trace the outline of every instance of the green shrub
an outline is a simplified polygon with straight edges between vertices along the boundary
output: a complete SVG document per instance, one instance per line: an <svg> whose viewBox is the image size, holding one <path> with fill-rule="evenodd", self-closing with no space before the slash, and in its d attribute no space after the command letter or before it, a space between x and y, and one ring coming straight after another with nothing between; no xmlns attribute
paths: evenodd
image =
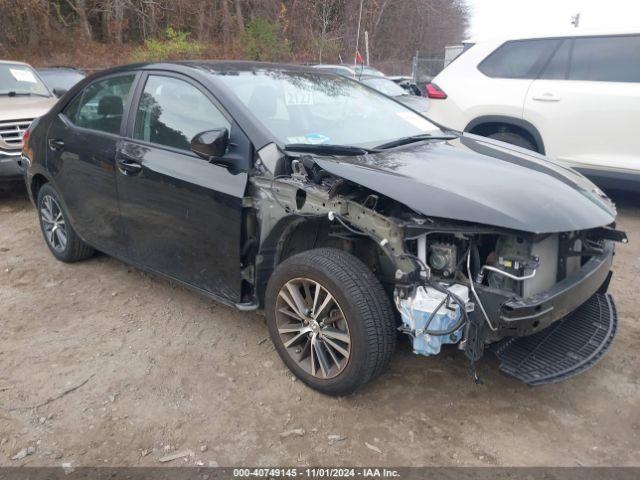
<svg viewBox="0 0 640 480"><path fill-rule="evenodd" d="M260 18L256 18L247 24L241 39L245 55L249 60L264 61L275 61L288 59L290 55L290 47L289 43L286 39L282 39L280 34L281 28L279 22L272 22L266 19Z"/></svg>
<svg viewBox="0 0 640 480"><path fill-rule="evenodd" d="M160 39L149 39L145 41L144 45L134 50L131 56L131 61L154 61L184 59L198 57L204 49L202 44L196 41L190 40L188 32L177 31L170 27L165 30L164 38Z"/></svg>

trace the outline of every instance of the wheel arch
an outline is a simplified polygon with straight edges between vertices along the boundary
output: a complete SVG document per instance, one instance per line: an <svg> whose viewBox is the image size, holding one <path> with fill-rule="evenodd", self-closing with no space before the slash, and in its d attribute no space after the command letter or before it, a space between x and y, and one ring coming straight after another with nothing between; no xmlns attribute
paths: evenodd
<svg viewBox="0 0 640 480"><path fill-rule="evenodd" d="M364 263L374 274L389 293L390 278L395 270L393 262L376 243L372 238L365 236L342 237L331 234L332 224L325 216L311 217L304 217L293 215L280 219L261 242L258 252L256 264L255 291L259 304L263 306L268 282L275 269L285 260L293 255L314 249L326 247L341 250L353 255Z"/></svg>
<svg viewBox="0 0 640 480"><path fill-rule="evenodd" d="M29 182L29 194L34 204L37 202L38 194L43 185L52 181L45 175L39 172L32 176Z"/></svg>
<svg viewBox="0 0 640 480"><path fill-rule="evenodd" d="M488 115L475 118L465 127L464 131L467 132L481 135L485 135L489 132L498 131L497 128L502 127L508 127L514 129L514 133L523 132L530 138L536 147L538 152L543 155L545 154L545 148L543 139L537 128L530 122L526 120L508 116L494 115Z"/></svg>

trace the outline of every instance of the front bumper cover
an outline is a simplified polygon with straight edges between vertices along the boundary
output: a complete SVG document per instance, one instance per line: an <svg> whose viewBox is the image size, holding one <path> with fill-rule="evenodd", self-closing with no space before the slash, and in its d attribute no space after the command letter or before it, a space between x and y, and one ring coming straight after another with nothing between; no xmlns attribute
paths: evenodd
<svg viewBox="0 0 640 480"><path fill-rule="evenodd" d="M512 337L497 345L494 350L500 362L500 369L505 373L532 386L558 382L582 373L592 367L601 359L611 346L617 329L617 316L614 302L610 295L596 293L577 309L562 319L542 331L526 337Z"/></svg>

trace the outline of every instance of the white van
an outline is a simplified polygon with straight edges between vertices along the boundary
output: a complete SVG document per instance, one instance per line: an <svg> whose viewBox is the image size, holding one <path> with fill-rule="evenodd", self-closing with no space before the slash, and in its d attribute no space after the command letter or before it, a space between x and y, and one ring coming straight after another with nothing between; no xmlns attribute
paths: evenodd
<svg viewBox="0 0 640 480"><path fill-rule="evenodd" d="M470 132L514 144L562 160L608 187L640 190L640 136L637 131L640 124L640 33L625 32L612 34L577 33L569 35L537 38L518 38L479 42L468 48L435 78L427 87L428 96L432 99L428 115L433 120L453 129Z"/></svg>

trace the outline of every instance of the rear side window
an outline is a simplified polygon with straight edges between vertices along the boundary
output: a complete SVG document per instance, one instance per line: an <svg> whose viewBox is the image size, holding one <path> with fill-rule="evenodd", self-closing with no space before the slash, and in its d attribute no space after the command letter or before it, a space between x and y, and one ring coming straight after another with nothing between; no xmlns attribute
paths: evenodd
<svg viewBox="0 0 640 480"><path fill-rule="evenodd" d="M185 81L170 77L150 75L147 81L138 106L134 131L134 138L149 142L189 151L191 139L197 134L205 131L224 128L230 129L230 123L215 105L198 89Z"/></svg>
<svg viewBox="0 0 640 480"><path fill-rule="evenodd" d="M569 79L574 80L620 82L640 82L640 36L620 36L616 37L603 37L575 38L569 74Z"/></svg>
<svg viewBox="0 0 640 480"><path fill-rule="evenodd" d="M537 77L540 71L560 41L556 39L541 39L539 40L525 40L511 41L504 44L485 59L478 67L481 72L490 77L499 78L524 79L533 79Z"/></svg>
<svg viewBox="0 0 640 480"><path fill-rule="evenodd" d="M572 42L570 38L562 41L562 43L553 55L543 72L540 78L545 79L561 79L563 80L567 78L569 67L569 62Z"/></svg>
<svg viewBox="0 0 640 480"><path fill-rule="evenodd" d="M119 134L125 105L135 77L133 74L113 77L93 83L84 90L83 94L77 97L67 106L63 112L71 122L80 127L113 134Z"/></svg>

